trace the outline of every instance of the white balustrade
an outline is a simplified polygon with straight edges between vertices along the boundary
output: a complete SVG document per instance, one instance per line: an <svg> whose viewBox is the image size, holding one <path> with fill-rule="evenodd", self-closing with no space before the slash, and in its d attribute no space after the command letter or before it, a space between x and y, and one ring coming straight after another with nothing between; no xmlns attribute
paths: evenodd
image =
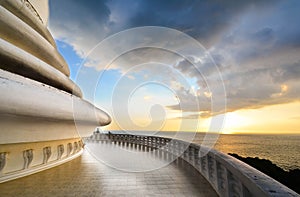
<svg viewBox="0 0 300 197"><path fill-rule="evenodd" d="M240 197L261 196L259 197L268 196L299 196L298 194L270 177L237 159L213 149L209 149L196 144L190 143L180 140L154 136L150 136L119 134L110 134L110 139L114 142L120 142L126 140L129 144L139 145L148 150L149 147L160 152L157 153L168 157L168 159L173 159L177 156L186 161L201 173L213 187L219 196L225 197L242 196ZM86 138L87 140L92 138Z"/></svg>

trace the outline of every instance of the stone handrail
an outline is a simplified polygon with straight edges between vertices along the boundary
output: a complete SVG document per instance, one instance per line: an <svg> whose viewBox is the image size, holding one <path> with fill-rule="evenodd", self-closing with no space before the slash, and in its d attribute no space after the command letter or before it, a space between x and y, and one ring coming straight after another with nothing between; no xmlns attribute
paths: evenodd
<svg viewBox="0 0 300 197"><path fill-rule="evenodd" d="M151 150L156 149L168 154L174 159L178 157L186 161L202 174L212 186L219 196L229 197L230 196L241 196L245 197L256 196L299 196L297 193L268 176L248 165L228 155L215 150L204 147L193 143L189 143L178 139L173 139L164 137L123 134L107 134L95 133L90 137L85 139L89 141L109 141L123 145L133 144L144 147L150 148Z"/></svg>

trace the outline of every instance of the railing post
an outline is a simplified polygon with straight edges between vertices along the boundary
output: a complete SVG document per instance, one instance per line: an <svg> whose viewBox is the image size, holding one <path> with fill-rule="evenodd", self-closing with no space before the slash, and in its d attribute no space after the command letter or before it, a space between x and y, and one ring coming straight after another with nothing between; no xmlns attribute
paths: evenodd
<svg viewBox="0 0 300 197"><path fill-rule="evenodd" d="M241 183L238 178L229 171L227 171L228 188L228 195L231 196L243 196L242 184Z"/></svg>
<svg viewBox="0 0 300 197"><path fill-rule="evenodd" d="M202 155L202 153L203 152L199 151L200 161L200 168L203 175L207 178L208 178L207 162L207 154Z"/></svg>
<svg viewBox="0 0 300 197"><path fill-rule="evenodd" d="M217 188L218 187L217 178L217 166L216 161L213 154L207 154L207 158L208 170L209 179L213 187Z"/></svg>

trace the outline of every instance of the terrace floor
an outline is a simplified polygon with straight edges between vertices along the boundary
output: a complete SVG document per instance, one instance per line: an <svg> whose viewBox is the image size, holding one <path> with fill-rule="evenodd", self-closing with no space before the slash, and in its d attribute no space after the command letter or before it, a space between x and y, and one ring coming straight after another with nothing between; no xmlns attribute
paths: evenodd
<svg viewBox="0 0 300 197"><path fill-rule="evenodd" d="M71 161L64 164L45 171L34 174L26 177L0 184L0 196L40 196L86 196L90 197L95 196L180 196L203 196L208 197L217 195L211 186L199 172L190 165L181 159L178 159L166 166L159 169L147 172L124 172L110 167L98 161L85 150L81 156Z"/></svg>

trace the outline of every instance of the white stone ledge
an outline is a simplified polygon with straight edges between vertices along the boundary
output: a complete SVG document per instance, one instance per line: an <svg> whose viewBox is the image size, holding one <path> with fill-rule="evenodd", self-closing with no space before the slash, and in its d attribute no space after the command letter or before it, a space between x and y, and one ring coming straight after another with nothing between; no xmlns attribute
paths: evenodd
<svg viewBox="0 0 300 197"><path fill-rule="evenodd" d="M45 24L41 23L41 22L33 12L26 6L24 1L20 0L1 0L0 2L0 6L1 5L19 18L25 22L34 29L48 41L52 46L56 48L56 44L53 38L47 28Z"/></svg>
<svg viewBox="0 0 300 197"><path fill-rule="evenodd" d="M77 96L82 98L82 93L79 87L74 83L66 76L62 73L48 64L42 61L36 57L25 51L0 38L0 57L1 59L0 68L33 79L57 88L64 90Z"/></svg>
<svg viewBox="0 0 300 197"><path fill-rule="evenodd" d="M219 194L221 196L230 196L234 195L249 196L299 196L299 195L287 187L270 177L252 167L245 163L229 155L220 152L210 148L208 154L201 156L207 160L211 159L214 165L212 166L213 170L213 176L209 172L209 166L207 166L208 171L199 170L206 178L211 184ZM220 180L217 180L220 178L217 172L220 171L220 167L226 170L223 172L227 179L227 187L230 187L230 184L235 184L235 187L239 188L238 192L228 188L224 190L220 188ZM211 176L217 177L212 181ZM189 162L191 160L184 158ZM233 176L236 180L232 180ZM200 148L205 149L205 146ZM197 144L193 146L198 146Z"/></svg>
<svg viewBox="0 0 300 197"><path fill-rule="evenodd" d="M4 132L19 132L19 136L13 136L21 139L27 136L20 135L22 131L17 129L18 123L25 126L27 125L29 133L31 127L40 126L40 130L49 125L54 125L51 129L45 129L46 131L73 127L72 132L78 131L80 135L87 132L90 132L97 126L103 126L109 124L111 120L108 114L92 105L92 104L78 97L52 87L6 71L0 70L0 87L1 91L0 98L0 114L3 116L9 116L5 122L1 123L1 125L7 125L8 130L4 130L0 133L1 137L0 141L5 141L10 135L6 136ZM30 117L35 120L40 119L45 125L39 125L38 122L29 124L23 117ZM45 132L45 135L51 135L51 132ZM8 124L10 119L11 124ZM87 130L87 128L92 129L92 130Z"/></svg>
<svg viewBox="0 0 300 197"><path fill-rule="evenodd" d="M75 138L73 139L59 140L51 141L47 141L32 143L24 143L10 144L0 145L0 156L1 154L0 163L2 164L0 170L0 183L8 181L29 175L35 173L60 165L73 159L81 155L83 151L83 144L80 138Z"/></svg>
<svg viewBox="0 0 300 197"><path fill-rule="evenodd" d="M63 58L59 53L56 48L51 45L47 40L31 27L26 23L1 6L0 7L0 27L1 25L0 36L1 38L24 50L28 52L52 66L68 76L71 75L67 64Z"/></svg>

